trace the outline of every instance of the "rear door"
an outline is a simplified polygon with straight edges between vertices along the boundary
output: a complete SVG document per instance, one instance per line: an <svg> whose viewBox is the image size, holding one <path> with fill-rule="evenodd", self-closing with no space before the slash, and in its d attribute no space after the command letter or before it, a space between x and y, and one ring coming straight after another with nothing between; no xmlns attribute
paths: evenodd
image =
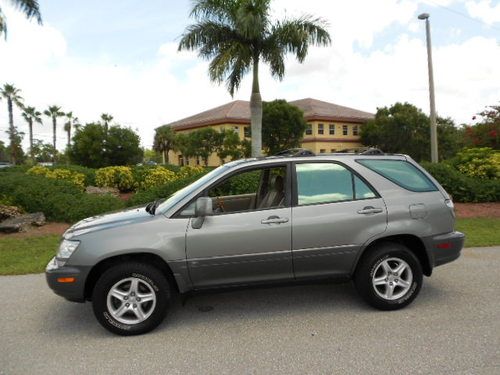
<svg viewBox="0 0 500 375"><path fill-rule="evenodd" d="M362 245L372 237L385 231L387 224L387 210L383 200L367 181L344 165L336 162L295 162L293 179L292 236L292 254L295 278L334 276L348 275L355 258Z"/></svg>

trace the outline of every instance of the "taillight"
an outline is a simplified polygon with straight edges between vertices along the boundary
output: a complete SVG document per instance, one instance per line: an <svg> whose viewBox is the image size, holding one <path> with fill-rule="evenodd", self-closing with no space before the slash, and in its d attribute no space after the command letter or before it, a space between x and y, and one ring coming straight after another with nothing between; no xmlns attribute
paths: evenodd
<svg viewBox="0 0 500 375"><path fill-rule="evenodd" d="M454 217L455 217L454 206L454 204L452 200L450 199L445 199L445 203L446 205L450 210Z"/></svg>

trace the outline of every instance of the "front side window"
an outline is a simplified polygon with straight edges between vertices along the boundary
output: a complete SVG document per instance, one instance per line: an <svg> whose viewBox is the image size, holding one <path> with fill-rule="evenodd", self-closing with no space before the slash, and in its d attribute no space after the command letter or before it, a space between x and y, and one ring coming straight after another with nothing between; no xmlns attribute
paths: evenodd
<svg viewBox="0 0 500 375"><path fill-rule="evenodd" d="M379 174L398 185L408 190L418 192L436 191L438 189L427 176L413 165L405 160L393 160L359 159L357 162Z"/></svg>
<svg viewBox="0 0 500 375"><path fill-rule="evenodd" d="M334 163L305 163L296 165L298 205L303 205L329 203L354 200L355 199L366 199L375 198L376 194L368 185L346 168L341 165Z"/></svg>
<svg viewBox="0 0 500 375"><path fill-rule="evenodd" d="M323 135L324 133L324 124L318 124L318 134Z"/></svg>
<svg viewBox="0 0 500 375"><path fill-rule="evenodd" d="M280 166L255 169L241 172L230 177L212 187L208 190L206 195L212 199L214 214L241 212L273 208L284 207L286 204L285 198L286 182L286 166Z"/></svg>

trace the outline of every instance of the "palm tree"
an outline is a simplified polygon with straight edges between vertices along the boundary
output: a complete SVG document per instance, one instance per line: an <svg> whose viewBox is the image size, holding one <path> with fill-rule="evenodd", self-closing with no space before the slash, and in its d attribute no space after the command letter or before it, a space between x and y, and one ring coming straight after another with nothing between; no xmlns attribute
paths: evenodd
<svg viewBox="0 0 500 375"><path fill-rule="evenodd" d="M77 125L78 121L78 118L73 115L73 112L69 112L65 114L65 115L68 121L64 124L64 129L67 133L67 147L69 148L71 141L71 135L72 127Z"/></svg>
<svg viewBox="0 0 500 375"><path fill-rule="evenodd" d="M167 126L162 126L164 127L157 128L155 134L154 138L153 149L157 152L161 152L163 164L169 163L169 157L168 153L175 148L175 144L176 136L175 131L171 127Z"/></svg>
<svg viewBox="0 0 500 375"><path fill-rule="evenodd" d="M54 151L52 160L54 164L57 151L56 146L56 138L57 122L57 118L65 115L65 113L61 111L61 107L54 105L48 107L48 109L44 111L44 114L52 119L53 129L53 147Z"/></svg>
<svg viewBox="0 0 500 375"><path fill-rule="evenodd" d="M40 25L42 22L41 15L39 9L38 0L9 0L15 7L19 9L25 14L28 19L35 18ZM3 33L6 38L7 35L7 27L6 20L0 7L0 37Z"/></svg>
<svg viewBox="0 0 500 375"><path fill-rule="evenodd" d="M33 123L35 122L41 124L42 124L41 114L42 113L38 111L33 107L27 106L26 108L25 106L22 114L23 118L27 121L29 128L29 135L30 153L32 159L34 155L33 152Z"/></svg>
<svg viewBox="0 0 500 375"><path fill-rule="evenodd" d="M209 75L211 80L221 84L224 80L231 96L239 87L244 75L252 70L253 76L252 91L250 100L252 143L252 156L259 156L261 152L262 102L259 85L259 64L261 60L269 65L272 75L281 80L285 73L285 54L292 52L300 63L304 61L310 45L329 45L331 41L329 33L325 30L326 24L323 20L309 16L273 22L269 14L270 0L195 0L191 15L197 22L187 28L180 41L178 49L198 50L200 57L211 60L209 67Z"/></svg>
<svg viewBox="0 0 500 375"><path fill-rule="evenodd" d="M113 119L113 116L109 114L104 113L102 114L101 115L101 119L104 125L105 129L105 132L107 136L109 124Z"/></svg>
<svg viewBox="0 0 500 375"><path fill-rule="evenodd" d="M9 121L9 130L8 130L10 141L11 157L11 161L14 165L16 162L16 149L17 151L16 143L18 138L16 136L17 132L13 120L13 106L15 105L19 108L23 109L22 99L23 99L20 95L20 89L18 89L12 84L7 84L6 82L0 90L0 96L7 100L7 105Z"/></svg>

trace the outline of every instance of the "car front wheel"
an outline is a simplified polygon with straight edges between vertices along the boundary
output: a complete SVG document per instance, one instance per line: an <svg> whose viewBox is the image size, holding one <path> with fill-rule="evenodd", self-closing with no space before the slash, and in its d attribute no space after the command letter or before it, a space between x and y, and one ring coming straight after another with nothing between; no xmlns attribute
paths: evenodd
<svg viewBox="0 0 500 375"><path fill-rule="evenodd" d="M121 335L135 335L149 332L161 323L165 316L170 295L170 289L167 279L158 269L147 264L130 262L118 265L108 269L101 276L95 286L92 297L94 314L102 326L111 332Z"/></svg>
<svg viewBox="0 0 500 375"><path fill-rule="evenodd" d="M354 280L358 292L368 304L376 308L382 310L394 310L402 308L411 303L417 296L421 288L423 280L422 268L419 261L413 253L403 245L396 243L384 243L379 245L372 251L362 258L356 272Z"/></svg>

